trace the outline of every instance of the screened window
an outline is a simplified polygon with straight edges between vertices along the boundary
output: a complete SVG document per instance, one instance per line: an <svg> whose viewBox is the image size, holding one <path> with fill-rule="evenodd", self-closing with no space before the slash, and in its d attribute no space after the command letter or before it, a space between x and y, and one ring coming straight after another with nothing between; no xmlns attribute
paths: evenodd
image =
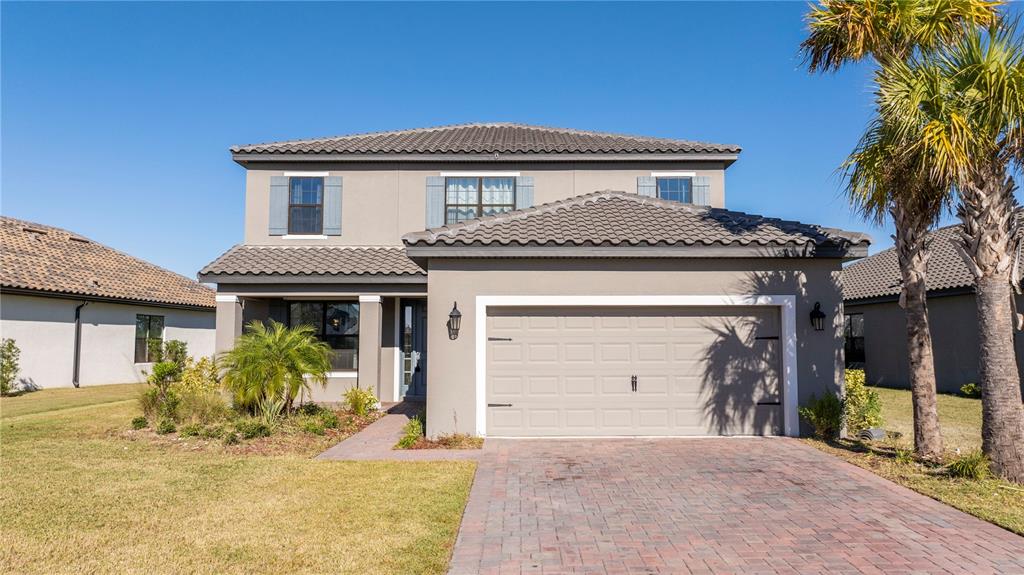
<svg viewBox="0 0 1024 575"><path fill-rule="evenodd" d="M865 361L864 324L863 314L846 314L844 318L844 345L846 368L863 368Z"/></svg>
<svg viewBox="0 0 1024 575"><path fill-rule="evenodd" d="M657 178L657 198L685 203L692 203L692 179L688 177L673 177L669 178Z"/></svg>
<svg viewBox="0 0 1024 575"><path fill-rule="evenodd" d="M156 361L156 345L162 344L164 335L164 316L137 314L136 319L136 328L134 358L135 363L146 363Z"/></svg>
<svg viewBox="0 0 1024 575"><path fill-rule="evenodd" d="M358 368L358 344L359 310L357 303L343 302L292 302L289 307L289 325L293 327L300 325L308 325L313 327L316 337L330 346L332 369L345 370L354 370Z"/></svg>
<svg viewBox="0 0 1024 575"><path fill-rule="evenodd" d="M298 235L320 235L323 230L323 209L324 179L320 177L292 177L289 181L289 210L288 233Z"/></svg>
<svg viewBox="0 0 1024 575"><path fill-rule="evenodd" d="M510 211L515 209L515 177L448 177L446 181L446 190L445 223L449 224Z"/></svg>

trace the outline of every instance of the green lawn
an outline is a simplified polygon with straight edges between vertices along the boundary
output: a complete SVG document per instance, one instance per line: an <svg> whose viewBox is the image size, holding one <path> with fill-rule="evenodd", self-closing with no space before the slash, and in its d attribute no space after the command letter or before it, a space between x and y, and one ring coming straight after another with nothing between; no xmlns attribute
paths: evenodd
<svg viewBox="0 0 1024 575"><path fill-rule="evenodd" d="M67 390L46 390L0 401L0 522L4 544L0 545L0 572L11 573L444 573L472 481L474 464L465 462L319 462L298 455L262 456L206 450L194 451L180 445L129 439L122 432L138 411L131 386L109 386Z"/></svg>
<svg viewBox="0 0 1024 575"><path fill-rule="evenodd" d="M888 479L966 512L1020 534L1024 536L1024 488L999 479L975 480L955 479L947 476L942 469L898 458L896 448L913 449L913 421L910 391L881 388L873 388L880 394L885 429L902 433L899 440L868 444L845 440L829 443L808 439L810 444ZM941 394L938 399L940 424L949 458L954 457L957 447L963 452L981 448L981 400Z"/></svg>

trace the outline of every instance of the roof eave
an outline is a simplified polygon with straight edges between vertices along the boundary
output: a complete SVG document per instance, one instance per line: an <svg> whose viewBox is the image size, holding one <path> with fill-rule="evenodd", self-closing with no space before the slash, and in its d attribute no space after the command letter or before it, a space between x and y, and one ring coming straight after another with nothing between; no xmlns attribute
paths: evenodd
<svg viewBox="0 0 1024 575"><path fill-rule="evenodd" d="M210 312L215 311L215 304L208 305L138 299L75 293L74 292L43 290L6 286L0 286L0 293L7 294L64 299L69 299L81 301L98 302L164 308L183 309Z"/></svg>
<svg viewBox="0 0 1024 575"><path fill-rule="evenodd" d="M662 161L722 161L727 168L738 159L740 153L686 153L664 154L638 153L537 153L492 154L344 154L269 153L232 153L232 159L243 167L253 163L310 162L444 162L492 162L496 163L529 161L544 162L564 162L587 161L603 162Z"/></svg>

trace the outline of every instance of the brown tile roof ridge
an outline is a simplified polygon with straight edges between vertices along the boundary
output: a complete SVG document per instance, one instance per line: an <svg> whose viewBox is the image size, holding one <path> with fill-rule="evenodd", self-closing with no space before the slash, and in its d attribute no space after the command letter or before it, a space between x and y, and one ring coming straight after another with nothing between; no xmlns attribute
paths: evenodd
<svg viewBox="0 0 1024 575"><path fill-rule="evenodd" d="M603 138L619 138L639 143L658 143L691 146L696 148L715 149L725 152L738 153L743 149L736 144L723 144L693 140L599 131L511 122L470 122L415 128L380 131L364 132L322 137L267 141L257 143L233 145L229 148L232 153L259 153L267 149L293 145L304 145L355 140L366 140L396 136L429 134L471 128L510 128L567 135L588 136ZM377 150L382 153L395 150Z"/></svg>
<svg viewBox="0 0 1024 575"><path fill-rule="evenodd" d="M312 273L335 276L417 276L426 275L424 270L406 256L404 245L312 245L242 244L232 246L199 271L199 276L239 275L274 276L300 276ZM272 259L254 260L261 252L271 255L291 254L302 259L301 254L329 258L317 260L301 259L277 260ZM353 254L354 259L347 258L347 254Z"/></svg>

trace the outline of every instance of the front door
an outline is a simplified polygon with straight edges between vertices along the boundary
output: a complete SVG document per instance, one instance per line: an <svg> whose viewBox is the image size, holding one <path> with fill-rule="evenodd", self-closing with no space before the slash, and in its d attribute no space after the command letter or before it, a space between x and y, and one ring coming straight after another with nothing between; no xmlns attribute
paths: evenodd
<svg viewBox="0 0 1024 575"><path fill-rule="evenodd" d="M402 378L400 384L399 399L425 400L426 386L426 301L421 299L403 299L400 303L400 346L402 373Z"/></svg>

